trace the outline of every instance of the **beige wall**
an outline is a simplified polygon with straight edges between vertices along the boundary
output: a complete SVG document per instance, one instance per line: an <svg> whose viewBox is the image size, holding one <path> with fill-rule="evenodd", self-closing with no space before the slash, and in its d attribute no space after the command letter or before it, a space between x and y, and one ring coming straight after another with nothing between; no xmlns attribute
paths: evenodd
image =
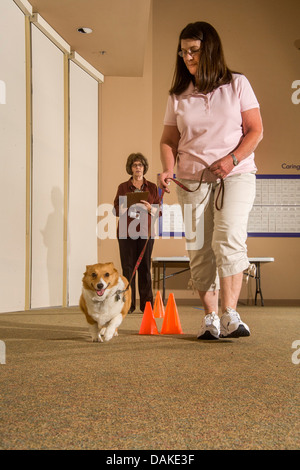
<svg viewBox="0 0 300 470"><path fill-rule="evenodd" d="M100 133L99 137L100 147L99 182L99 203L113 203L118 185L130 178L125 169L127 156L133 152L142 152L148 159L150 168L147 177L153 181L152 127L152 16L149 22L149 34L146 53L143 77L134 78L122 77L105 77L104 85L100 85ZM99 254L99 261L113 261L120 268L118 245L117 239L98 240Z"/></svg>
<svg viewBox="0 0 300 470"><path fill-rule="evenodd" d="M188 22L200 20L208 21L215 26L221 36L228 65L233 69L244 73L250 81L260 102L264 125L264 139L255 153L260 174L297 174L297 170L282 170L281 163L299 164L300 135L299 131L300 115L300 106L292 103L292 82L300 78L300 52L293 44L299 37L300 0L254 0L250 2L245 0L215 0L211 1L193 0L153 0L144 73L143 78L124 78L106 77L101 90L100 168L99 177L100 182L99 195L100 203L113 201L118 183L127 179L125 164L128 154L134 151L142 151L150 160L149 180L156 181L156 173L160 171L159 142L168 91L172 78L178 34ZM248 256L273 256L276 262L262 267L264 299L300 299L299 278L300 238L248 238ZM184 240L155 240L154 256L185 255ZM120 266L117 240L101 240L99 244L99 260L113 260ZM168 282L168 287L176 293L177 298L194 298L191 292L184 289L188 279L188 275L182 275ZM244 286L241 298L252 297L254 287L251 281L249 286Z"/></svg>

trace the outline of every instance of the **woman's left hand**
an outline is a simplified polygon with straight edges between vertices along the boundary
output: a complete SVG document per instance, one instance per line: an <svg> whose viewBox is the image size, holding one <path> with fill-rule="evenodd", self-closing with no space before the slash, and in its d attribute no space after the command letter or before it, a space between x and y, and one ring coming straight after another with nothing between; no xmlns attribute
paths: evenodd
<svg viewBox="0 0 300 470"><path fill-rule="evenodd" d="M212 164L208 169L215 177L220 178L225 178L232 170L234 168L232 156L228 155L224 157L223 157L217 161Z"/></svg>
<svg viewBox="0 0 300 470"><path fill-rule="evenodd" d="M141 204L142 202L143 204L146 208L149 214L151 213L151 204L148 202L144 200L141 200Z"/></svg>

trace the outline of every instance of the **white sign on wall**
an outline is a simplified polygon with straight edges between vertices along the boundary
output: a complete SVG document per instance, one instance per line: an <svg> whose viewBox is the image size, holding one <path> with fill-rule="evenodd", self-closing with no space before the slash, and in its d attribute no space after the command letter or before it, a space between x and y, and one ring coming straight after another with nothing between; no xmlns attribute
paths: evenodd
<svg viewBox="0 0 300 470"><path fill-rule="evenodd" d="M2 80L0 80L0 104L6 104L6 85L4 81Z"/></svg>

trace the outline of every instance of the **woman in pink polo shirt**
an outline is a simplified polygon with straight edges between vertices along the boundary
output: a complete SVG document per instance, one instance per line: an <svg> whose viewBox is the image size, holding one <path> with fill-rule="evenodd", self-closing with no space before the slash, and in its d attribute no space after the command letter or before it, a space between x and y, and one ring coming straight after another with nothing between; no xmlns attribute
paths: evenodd
<svg viewBox="0 0 300 470"><path fill-rule="evenodd" d="M216 339L220 337L237 337L250 335L250 329L241 319L236 309L242 283L243 273L249 266L246 243L248 217L255 199L255 175L256 169L253 152L262 138L262 122L258 102L246 76L232 72L226 65L219 35L211 25L205 22L195 22L187 25L180 34L177 50L178 54L173 81L168 100L161 143L161 158L163 169L159 179L159 186L169 192L168 178L173 176L175 164L177 179L192 192L188 192L176 185L178 198L183 212L185 204L192 204L193 209L192 214L196 218L196 207L200 204L205 204L204 216L198 222L204 224L204 241L199 248L189 250L192 284L198 291L205 310L205 315L198 335L198 339ZM221 302L221 311L219 317L218 308L219 290ZM223 190L223 203L220 209L221 201L220 190Z"/></svg>

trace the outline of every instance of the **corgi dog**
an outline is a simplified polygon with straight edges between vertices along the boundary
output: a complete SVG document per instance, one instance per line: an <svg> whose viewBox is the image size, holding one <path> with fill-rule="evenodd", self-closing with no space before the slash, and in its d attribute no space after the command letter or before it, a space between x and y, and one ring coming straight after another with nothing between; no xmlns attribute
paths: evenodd
<svg viewBox="0 0 300 470"><path fill-rule="evenodd" d="M131 287L127 287L129 283L127 279L118 273L112 262L99 264L87 265L82 281L82 293L80 299L79 305L86 317L93 342L102 342L111 340L113 336L118 336L117 329L121 324L128 312L131 304Z"/></svg>

